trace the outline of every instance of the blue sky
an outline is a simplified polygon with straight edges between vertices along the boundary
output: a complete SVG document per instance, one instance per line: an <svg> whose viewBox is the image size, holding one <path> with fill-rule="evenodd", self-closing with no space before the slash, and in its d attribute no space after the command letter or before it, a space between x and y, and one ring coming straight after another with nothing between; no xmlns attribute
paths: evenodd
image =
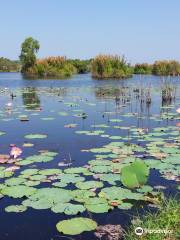
<svg viewBox="0 0 180 240"><path fill-rule="evenodd" d="M37 57L64 55L68 57L86 59L94 56L100 53L115 54L124 54L131 63L140 62L151 62L157 59L175 59L180 60L180 0L81 0L0 0L0 56L7 57L13 59L18 59L21 43L26 37L31 36L39 40L41 47Z"/></svg>

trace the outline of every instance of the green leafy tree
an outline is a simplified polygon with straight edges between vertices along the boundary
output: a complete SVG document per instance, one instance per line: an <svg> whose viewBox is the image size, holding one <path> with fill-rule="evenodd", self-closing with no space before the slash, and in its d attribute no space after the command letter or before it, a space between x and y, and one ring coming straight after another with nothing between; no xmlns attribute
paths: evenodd
<svg viewBox="0 0 180 240"><path fill-rule="evenodd" d="M38 51L40 47L39 42L31 37L28 38L27 37L23 43L22 42L21 49L21 53L20 58L22 65L22 72L28 72L29 69L33 67L36 63L36 54Z"/></svg>

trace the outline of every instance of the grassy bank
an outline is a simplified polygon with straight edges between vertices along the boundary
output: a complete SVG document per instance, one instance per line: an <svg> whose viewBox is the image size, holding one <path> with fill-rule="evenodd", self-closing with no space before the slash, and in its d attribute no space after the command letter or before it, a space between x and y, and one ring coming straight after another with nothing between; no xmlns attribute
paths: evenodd
<svg viewBox="0 0 180 240"><path fill-rule="evenodd" d="M127 78L132 76L132 70L129 64L125 61L124 57L115 56L111 55L99 55L95 57L92 62L92 70L91 68L92 73L92 77L97 78L101 78L99 79L106 78Z"/></svg>
<svg viewBox="0 0 180 240"><path fill-rule="evenodd" d="M180 239L180 203L178 200L174 199L170 198L172 199L165 200L161 203L160 208L156 213L148 213L143 217L136 223L132 224L132 225L127 232L125 238L125 240L140 240L138 239L145 240L173 240ZM171 233L145 233L145 229L152 230L170 230L173 232ZM135 234L135 229L138 227L142 227L140 228L144 229L144 233L140 236L139 236Z"/></svg>

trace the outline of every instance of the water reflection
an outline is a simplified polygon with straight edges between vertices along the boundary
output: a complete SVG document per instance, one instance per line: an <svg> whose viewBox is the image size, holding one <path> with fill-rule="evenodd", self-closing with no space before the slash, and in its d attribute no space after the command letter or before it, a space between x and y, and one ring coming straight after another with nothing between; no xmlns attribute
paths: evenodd
<svg viewBox="0 0 180 240"><path fill-rule="evenodd" d="M40 99L37 93L37 92L36 88L29 88L31 87L24 89L22 93L22 97L23 103L26 109L33 110L40 109L41 105Z"/></svg>

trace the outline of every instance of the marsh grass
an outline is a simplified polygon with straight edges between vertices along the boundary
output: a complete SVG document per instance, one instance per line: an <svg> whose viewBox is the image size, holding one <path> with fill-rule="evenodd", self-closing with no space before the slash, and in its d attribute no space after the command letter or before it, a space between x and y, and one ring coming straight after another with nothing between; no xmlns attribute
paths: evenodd
<svg viewBox="0 0 180 240"><path fill-rule="evenodd" d="M127 78L132 76L132 69L128 63L126 61L124 57L122 57L115 55L99 55L95 57L92 62L92 67L91 69L92 73L92 77L97 78L103 79L108 78Z"/></svg>
<svg viewBox="0 0 180 240"><path fill-rule="evenodd" d="M156 213L151 213L149 212L144 216L141 218L140 216L140 221L137 223L132 224L128 230L127 231L125 236L125 240L134 240L138 239L145 240L173 240L180 239L180 203L178 199L172 198L165 200L161 203L160 208ZM135 233L135 229L138 227L142 227L143 229L154 230L159 230L157 229L166 230L172 230L172 233L168 234L160 233L145 233L141 236L137 236Z"/></svg>
<svg viewBox="0 0 180 240"><path fill-rule="evenodd" d="M76 71L75 67L65 58L67 57L59 56L57 57L50 57L38 60L37 61L34 67L28 69L28 75L34 75L40 77L61 77L59 78L69 77L73 75Z"/></svg>
<svg viewBox="0 0 180 240"><path fill-rule="evenodd" d="M163 105L167 104L171 104L174 99L175 101L176 93L176 89L174 85L169 82L164 82L161 87L162 104Z"/></svg>
<svg viewBox="0 0 180 240"><path fill-rule="evenodd" d="M162 61L155 61L155 64L154 62L152 72L154 75L163 76L179 76L180 74L180 62L173 60L169 61L165 60L160 60Z"/></svg>

